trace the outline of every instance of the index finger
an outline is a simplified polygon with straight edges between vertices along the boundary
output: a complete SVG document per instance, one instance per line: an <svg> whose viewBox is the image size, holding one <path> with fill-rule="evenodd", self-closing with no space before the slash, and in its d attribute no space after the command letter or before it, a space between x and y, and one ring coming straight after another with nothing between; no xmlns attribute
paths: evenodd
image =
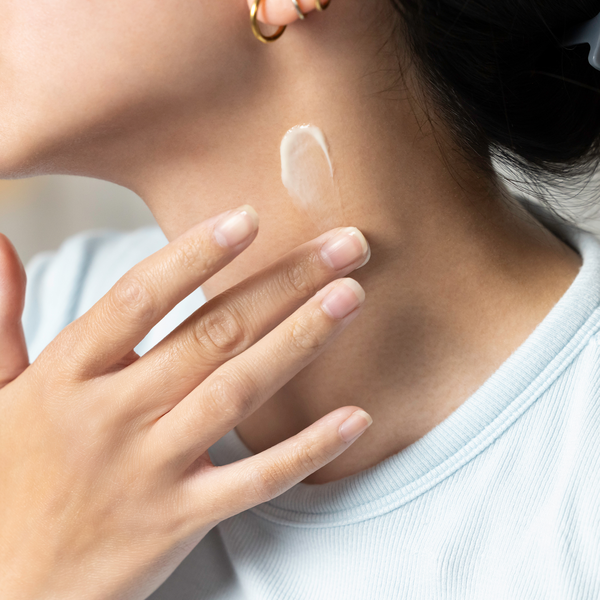
<svg viewBox="0 0 600 600"><path fill-rule="evenodd" d="M64 337L69 345L69 355L71 363L82 376L93 376L105 372L127 355L171 309L209 278L232 260L254 240L258 227L258 215L250 205L244 205L211 218L195 226L158 251L134 266L85 314L69 326L77 341L74 345L70 342L71 337L65 333Z"/></svg>

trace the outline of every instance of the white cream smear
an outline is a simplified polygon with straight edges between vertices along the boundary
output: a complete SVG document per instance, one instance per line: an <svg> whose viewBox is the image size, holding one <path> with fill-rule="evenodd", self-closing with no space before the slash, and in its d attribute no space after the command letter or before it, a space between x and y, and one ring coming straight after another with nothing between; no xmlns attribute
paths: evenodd
<svg viewBox="0 0 600 600"><path fill-rule="evenodd" d="M334 180L334 172L325 136L316 125L298 125L287 131L282 140L280 148L281 160L282 180L296 208L311 220L321 234L332 228L344 225L345 220L338 190Z"/></svg>

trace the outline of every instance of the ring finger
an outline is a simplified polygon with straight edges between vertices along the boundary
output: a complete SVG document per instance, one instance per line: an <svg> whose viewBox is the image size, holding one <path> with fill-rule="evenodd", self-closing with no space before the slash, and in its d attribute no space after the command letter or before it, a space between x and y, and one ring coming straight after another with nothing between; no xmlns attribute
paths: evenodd
<svg viewBox="0 0 600 600"><path fill-rule="evenodd" d="M209 447L253 412L294 376L322 353L327 346L358 314L365 298L363 288L353 279L346 278L331 283L316 294L291 316L242 354L230 360L215 371L200 385L152 426L148 448L158 448L161 455L159 460L184 469Z"/></svg>

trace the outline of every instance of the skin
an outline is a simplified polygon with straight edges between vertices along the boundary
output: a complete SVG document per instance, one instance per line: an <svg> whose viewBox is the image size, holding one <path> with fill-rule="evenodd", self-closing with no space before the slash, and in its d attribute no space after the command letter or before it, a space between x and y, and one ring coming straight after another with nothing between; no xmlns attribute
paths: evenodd
<svg viewBox="0 0 600 600"><path fill-rule="evenodd" d="M360 242L343 266L326 263L321 253L337 230L304 244L263 271L206 304L141 359L132 349L169 310L246 248L255 236L259 219L251 207L244 207L247 231L234 243L224 237L220 216L201 223L129 271L91 310L65 328L30 367L4 359L0 385L0 455L3 464L0 474L0 590L3 599L143 599L153 592L216 524L244 510L275 497L343 452L369 424L368 414L350 405L332 412L300 434L249 459L221 467L214 467L206 450L317 356L359 314L364 295L358 283L346 278L326 284L356 268L365 259ZM12 282L12 305L20 314L24 279L16 254L7 239L0 235L0 279ZM14 316L7 309L0 320L2 358L13 348L27 362ZM301 292L288 274L304 264L311 281ZM270 292L260 310L252 310L256 296ZM11 298L3 296L4 309Z"/></svg>
<svg viewBox="0 0 600 600"><path fill-rule="evenodd" d="M308 17L299 23L290 0L262 0L261 19L266 32L280 24L291 24L277 43L263 45L251 35L247 7L242 1L152 0L5 0L0 35L2 82L0 89L0 176L12 177L45 173L74 173L107 179L135 190L146 202L170 241L219 211L248 202L261 214L261 233L246 251L202 284L208 299L215 297L316 237L314 223L294 209L280 180L279 142L293 124L314 123L327 135L347 225L360 228L370 243L373 258L355 276L369 295L360 317L329 348L260 402L235 425L239 435L252 452L259 453L301 431L331 411L362 407L372 415L375 424L348 450L322 460L300 478L306 483L319 484L350 476L411 445L455 410L520 346L570 286L581 265L580 256L514 204L497 182L477 172L455 145L443 121L429 108L401 36L389 37L395 16L387 0L335 0L325 13L314 12L313 0L299 0ZM289 282L287 294L297 303L324 285L320 262L309 254L288 258L274 279ZM3 291L13 333L3 343L21 357L4 370L16 375L27 359L15 319L22 296ZM256 310L278 294L261 273L263 284L242 307L250 322ZM21 286L18 266L8 258L14 290ZM271 326L293 308L289 302L270 316ZM54 346L52 361L62 361L61 345ZM90 345L89 356L110 351ZM405 77L399 81L399 60Z"/></svg>

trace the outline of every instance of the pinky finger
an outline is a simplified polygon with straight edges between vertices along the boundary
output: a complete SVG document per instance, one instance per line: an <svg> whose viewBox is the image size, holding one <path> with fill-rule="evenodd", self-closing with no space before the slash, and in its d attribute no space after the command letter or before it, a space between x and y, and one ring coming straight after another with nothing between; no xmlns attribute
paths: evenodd
<svg viewBox="0 0 600 600"><path fill-rule="evenodd" d="M296 435L254 456L213 469L212 474L216 477L215 487L220 498L216 505L222 507L227 512L218 518L224 519L277 497L342 454L373 423L370 415L358 407L347 406L336 410L326 415ZM206 488L198 491L205 497Z"/></svg>

